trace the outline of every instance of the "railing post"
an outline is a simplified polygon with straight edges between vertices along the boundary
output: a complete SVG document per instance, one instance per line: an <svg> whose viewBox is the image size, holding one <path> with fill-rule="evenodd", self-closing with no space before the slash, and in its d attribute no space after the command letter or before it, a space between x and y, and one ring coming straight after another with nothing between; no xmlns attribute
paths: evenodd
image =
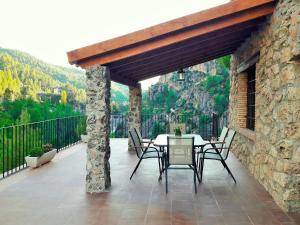
<svg viewBox="0 0 300 225"><path fill-rule="evenodd" d="M219 119L217 114L215 113L213 113L212 120L212 136L214 137L218 137L219 123L218 119L219 121Z"/></svg>
<svg viewBox="0 0 300 225"><path fill-rule="evenodd" d="M56 143L57 153L59 150L59 143L60 145L59 140L59 119L56 119Z"/></svg>

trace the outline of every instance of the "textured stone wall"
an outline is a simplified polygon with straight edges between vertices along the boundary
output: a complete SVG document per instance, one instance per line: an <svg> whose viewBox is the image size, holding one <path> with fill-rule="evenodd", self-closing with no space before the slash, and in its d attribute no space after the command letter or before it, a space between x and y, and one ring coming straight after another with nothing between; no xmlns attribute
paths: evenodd
<svg viewBox="0 0 300 225"><path fill-rule="evenodd" d="M277 2L276 9L273 15L236 51L232 58L231 67L230 112L230 126L238 131L233 144L233 152L267 190L284 210L292 212L300 212L300 65L299 61L300 55L300 27L299 23L300 7L300 0L281 0ZM252 56L260 50L260 55L259 60L256 65L256 117L255 132L240 128L239 123L239 112L238 108L239 100L239 95L237 67Z"/></svg>
<svg viewBox="0 0 300 225"><path fill-rule="evenodd" d="M108 67L96 66L86 69L87 87L87 104L86 108L87 118L87 131L88 137L87 160L86 171L87 169L86 182L86 191L91 193L96 192L101 192L110 186L111 182L110 177L110 163L109 165L110 151L109 137L110 131L110 76Z"/></svg>
<svg viewBox="0 0 300 225"><path fill-rule="evenodd" d="M141 112L142 96L141 85L139 84L138 83L136 87L129 87L129 106L128 125L128 129L136 128L140 130L141 130ZM130 151L134 150L133 145L130 138L128 138L128 150Z"/></svg>

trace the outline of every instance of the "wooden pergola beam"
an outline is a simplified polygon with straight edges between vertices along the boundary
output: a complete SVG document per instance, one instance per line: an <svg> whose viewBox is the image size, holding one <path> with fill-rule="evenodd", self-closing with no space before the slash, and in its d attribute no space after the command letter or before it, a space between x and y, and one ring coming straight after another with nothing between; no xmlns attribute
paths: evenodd
<svg viewBox="0 0 300 225"><path fill-rule="evenodd" d="M130 57L110 64L111 69L118 69L121 67L126 67L132 64L140 63L151 60L161 53L166 54L170 53L171 55L174 52L187 47L191 47L196 45L201 44L212 42L220 38L224 39L224 38L232 36L237 36L246 32L249 34L257 29L257 25L265 21L265 18L260 18L255 20L246 22L232 27L227 29L224 29L218 32L214 32L200 37L197 37L187 42L183 42L177 43L173 45L161 48L159 52L155 51L151 51L134 57Z"/></svg>
<svg viewBox="0 0 300 225"><path fill-rule="evenodd" d="M232 54L234 51L234 49L230 49L226 51L224 51L218 54L214 57L213 56L205 57L197 59L196 59L185 64L185 68L199 64L224 56ZM152 78L157 76L164 75L175 71L171 68L166 68L163 70L159 71L159 73L153 73L139 77L140 82L141 81Z"/></svg>
<svg viewBox="0 0 300 225"><path fill-rule="evenodd" d="M185 47L186 48L180 48L180 51L175 51L170 56L166 53L157 54L157 56L152 58L152 60L146 60L124 68L115 69L114 67L111 67L111 71L118 74L129 74L133 77L132 72L136 72L137 73L144 70L150 69L154 67L157 68L161 68L166 66L173 62L179 63L187 58L192 58L198 55L201 55L201 53L213 50L217 48L218 49L226 48L228 46L236 45L240 43L249 36L249 33L239 34L239 38L231 36L226 38L225 36L222 41L214 42L205 45L197 44L189 46L189 48Z"/></svg>
<svg viewBox="0 0 300 225"><path fill-rule="evenodd" d="M134 77L139 81L153 77L153 75L156 76L162 75L178 70L182 68L186 68L191 66L206 62L213 59L221 57L227 55L234 53L232 52L237 48L234 46L230 46L225 49L213 51L214 55L215 56L211 56L211 55L207 53L202 55L200 55L197 57L192 57L185 60L180 63L176 62L171 63L162 68L158 69L154 69L150 71L149 70L141 72L141 71L138 72L131 75Z"/></svg>
<svg viewBox="0 0 300 225"><path fill-rule="evenodd" d="M267 15L272 13L274 0L244 0L242 1L232 1L229 3L196 13L173 20L135 32L116 38L68 52L68 58L70 63L85 67L97 64L104 65L120 59L124 58L157 48L169 45L175 42L197 36L206 33L211 32L212 29L219 29L228 26L226 22L226 18L233 17L232 25L258 17ZM202 29L198 30L192 28L199 25ZM86 59L91 58L88 64ZM155 41L157 37L161 37L159 40ZM145 42L150 42L146 44L140 44ZM96 60L94 56L99 56ZM213 21L219 21L217 24ZM180 31L182 31L177 34L174 33ZM130 50L126 48L130 46Z"/></svg>
<svg viewBox="0 0 300 225"><path fill-rule="evenodd" d="M137 80L132 79L125 76L121 76L117 74L114 74L112 71L110 75L112 81L116 81L115 82L123 84L128 86L135 87L137 86L138 82Z"/></svg>

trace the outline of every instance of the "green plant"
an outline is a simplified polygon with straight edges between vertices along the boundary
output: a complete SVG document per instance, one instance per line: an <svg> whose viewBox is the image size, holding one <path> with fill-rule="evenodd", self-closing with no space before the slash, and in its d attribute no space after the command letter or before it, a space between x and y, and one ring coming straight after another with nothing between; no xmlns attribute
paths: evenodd
<svg viewBox="0 0 300 225"><path fill-rule="evenodd" d="M44 144L42 147L42 148L44 152L45 153L51 151L53 148L52 144Z"/></svg>
<svg viewBox="0 0 300 225"><path fill-rule="evenodd" d="M44 151L42 147L35 147L31 149L29 153L29 156L32 157L39 157L43 155L44 153Z"/></svg>
<svg viewBox="0 0 300 225"><path fill-rule="evenodd" d="M176 136L181 136L182 132L181 134L181 129L178 127L174 129L174 132Z"/></svg>

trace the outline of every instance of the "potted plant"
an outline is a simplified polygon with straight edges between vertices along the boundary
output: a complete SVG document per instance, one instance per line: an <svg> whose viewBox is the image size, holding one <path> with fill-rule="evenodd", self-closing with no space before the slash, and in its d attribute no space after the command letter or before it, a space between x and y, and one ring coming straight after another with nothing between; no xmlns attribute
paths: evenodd
<svg viewBox="0 0 300 225"><path fill-rule="evenodd" d="M28 156L25 157L26 162L29 167L34 168L38 167L52 160L56 154L57 152L57 150L53 148L51 144L45 144L45 145L37 147L35 147L30 151Z"/></svg>
<svg viewBox="0 0 300 225"><path fill-rule="evenodd" d="M181 131L182 130L178 127L174 129L175 136L181 136L182 135Z"/></svg>

